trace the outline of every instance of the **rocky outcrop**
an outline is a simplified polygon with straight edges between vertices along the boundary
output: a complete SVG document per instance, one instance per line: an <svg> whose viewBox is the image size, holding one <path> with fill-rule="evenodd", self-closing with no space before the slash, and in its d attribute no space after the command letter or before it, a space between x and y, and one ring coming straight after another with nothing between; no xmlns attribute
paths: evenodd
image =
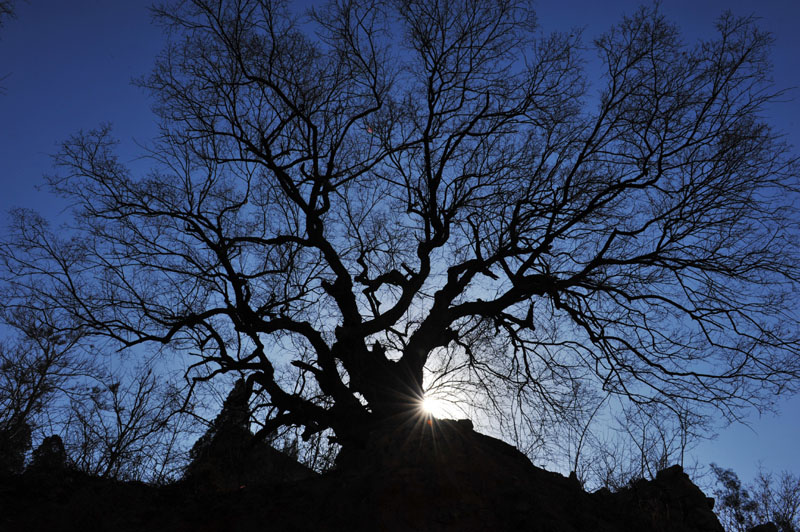
<svg viewBox="0 0 800 532"><path fill-rule="evenodd" d="M469 423L419 418L391 426L375 427L360 449L348 449L341 455L337 470L324 475L275 478L267 483L254 465L251 470L255 482L232 489L195 489L197 485L185 482L159 488L73 476L53 488L52 494L41 494L41 485L23 476L13 478L14 485L0 485L0 501L7 500L10 511L0 513L0 530L73 530L66 523L91 523L95 529L122 531L144 530L159 531L340 531L436 531L623 532L723 532L711 509L712 504L678 466L662 471L653 481L640 481L617 493L583 491L577 481L534 467L524 455L508 444L473 431ZM238 462L243 469L253 457Z"/></svg>
<svg viewBox="0 0 800 532"><path fill-rule="evenodd" d="M265 443L252 441L252 436L248 433L237 445L231 446L212 445L192 463L190 474L185 477L184 483L194 491L218 493L236 491L249 487L277 485L300 481L318 476L315 472Z"/></svg>
<svg viewBox="0 0 800 532"><path fill-rule="evenodd" d="M33 451L31 463L28 467L28 472L33 472L45 474L58 474L64 471L67 467L67 457L63 442L60 436L56 435L52 435L45 438L39 446Z"/></svg>
<svg viewBox="0 0 800 532"><path fill-rule="evenodd" d="M255 440L249 428L250 414L248 402L250 394L244 381L239 379L224 402L222 411L211 424L208 430L195 444L191 451L192 460L184 473L184 482L192 491L214 493L235 491L251 486L277 485L303 480L317 476L317 474L264 442Z"/></svg>
<svg viewBox="0 0 800 532"><path fill-rule="evenodd" d="M612 513L607 514L610 518L630 531L642 526L649 530L700 531L723 531L721 525L713 512L714 500L705 496L703 492L695 485L683 471L681 467L676 465L659 472L653 481L640 480L635 482L630 486L616 493L596 493L591 496L607 500Z"/></svg>

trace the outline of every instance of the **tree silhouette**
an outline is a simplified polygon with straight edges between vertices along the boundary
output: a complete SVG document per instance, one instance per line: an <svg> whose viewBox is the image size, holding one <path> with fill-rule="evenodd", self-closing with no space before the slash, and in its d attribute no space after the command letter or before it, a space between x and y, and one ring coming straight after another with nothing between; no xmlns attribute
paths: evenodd
<svg viewBox="0 0 800 532"><path fill-rule="evenodd" d="M336 0L300 19L283 2L190 0L156 10L173 37L144 86L153 91L162 134L150 150L151 173L137 177L117 159L108 127L77 135L64 144L51 185L76 207L70 232L53 231L39 215L16 210L11 239L3 248L9 305L33 292L40 303L65 310L90 334L111 338L130 348L149 343L196 357L186 375L197 383L227 372L241 373L265 406L262 434L287 425L304 427L306 437L331 428L343 445L357 444L376 423L403 419L417 410L429 382L458 386L460 401L490 402L499 414L537 411L556 417L580 380L637 404L717 409L727 417L793 387L800 365L798 330L797 164L784 143L762 120L766 105L782 95L770 85L769 35L755 28L753 19L722 15L714 38L689 46L655 8L642 8L593 42L603 74L593 85L584 74L580 35L538 33L526 3L506 0L372 1Z"/></svg>
<svg viewBox="0 0 800 532"><path fill-rule="evenodd" d="M23 472L25 457L27 452L31 446L31 432L30 427L27 423L19 422L6 427L0 427L0 475L17 474Z"/></svg>
<svg viewBox="0 0 800 532"><path fill-rule="evenodd" d="M14 3L12 0L0 0L0 30L4 26L7 20L16 17L16 11ZM0 95L4 94L5 88L1 84L0 87ZM5 74L0 77L0 82L8 76Z"/></svg>

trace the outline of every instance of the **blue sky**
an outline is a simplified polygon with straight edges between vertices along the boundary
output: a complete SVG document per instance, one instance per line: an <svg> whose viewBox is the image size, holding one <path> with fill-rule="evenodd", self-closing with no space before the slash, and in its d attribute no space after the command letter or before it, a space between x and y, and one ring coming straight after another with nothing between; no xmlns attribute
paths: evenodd
<svg viewBox="0 0 800 532"><path fill-rule="evenodd" d="M147 73L164 42L160 28L153 26L147 9L151 0L30 0L17 2L18 16L0 29L0 78L4 93L0 95L0 213L16 205L34 208L49 216L56 216L63 207L53 198L34 188L42 182L42 175L51 170L50 156L70 134L108 122L113 123L115 135L121 140L121 160L136 165L137 142L146 143L157 131L146 93L131 85L131 79ZM689 43L702 35L711 36L714 20L726 7L738 14L755 14L761 17L761 26L775 34L776 44L773 56L776 82L779 87L800 87L800 34L797 30L800 2L793 0L663 0L661 9L669 18L679 23ZM800 399L780 402L781 415L748 418L751 427L735 426L722 431L716 440L701 445L694 454L701 463L713 461L736 470L745 479L751 478L759 461L768 469L800 472L800 454L796 450L800 435ZM546 30L566 30L583 27L586 43L641 4L632 0L563 0L549 2L535 1L541 27ZM800 147L800 106L796 100L771 106L769 119L795 145Z"/></svg>

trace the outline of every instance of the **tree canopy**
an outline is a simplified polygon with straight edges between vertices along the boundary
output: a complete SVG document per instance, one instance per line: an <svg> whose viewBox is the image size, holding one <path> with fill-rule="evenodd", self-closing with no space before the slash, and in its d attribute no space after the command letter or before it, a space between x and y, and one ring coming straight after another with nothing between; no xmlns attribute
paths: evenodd
<svg viewBox="0 0 800 532"><path fill-rule="evenodd" d="M184 0L156 9L172 38L143 86L153 91L162 134L148 150L151 173L137 176L117 159L109 127L78 134L64 143L50 186L74 205L73 223L54 230L35 212L16 210L10 240L2 245L6 302L61 312L81 334L108 337L128 348L148 343L195 357L185 372L196 383L230 372L244 376L259 404L264 433L283 425L303 426L307 436L330 428L344 444L359 440L372 423L410 412L435 388L455 390L459 401L493 405L498 416L561 410L586 383L635 403L716 408L727 416L793 387L800 370L798 323L798 165L789 148L764 120L766 106L783 95L770 81L770 38L749 19L722 14L713 38L689 45L656 8L642 8L587 46L579 34L541 33L527 4L511 0L364 1L336 0L299 17L286 2L266 0ZM587 47L595 51L602 77L587 80Z"/></svg>

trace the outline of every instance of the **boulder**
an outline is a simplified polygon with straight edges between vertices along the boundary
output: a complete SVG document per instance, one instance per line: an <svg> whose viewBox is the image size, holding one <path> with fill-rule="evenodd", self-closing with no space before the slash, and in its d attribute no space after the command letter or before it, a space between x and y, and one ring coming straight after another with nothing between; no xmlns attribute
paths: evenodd
<svg viewBox="0 0 800 532"><path fill-rule="evenodd" d="M58 473L64 471L67 466L67 460L66 453L63 442L60 436L56 435L52 435L45 438L39 446L33 451L31 464L27 467L29 472L53 473Z"/></svg>

